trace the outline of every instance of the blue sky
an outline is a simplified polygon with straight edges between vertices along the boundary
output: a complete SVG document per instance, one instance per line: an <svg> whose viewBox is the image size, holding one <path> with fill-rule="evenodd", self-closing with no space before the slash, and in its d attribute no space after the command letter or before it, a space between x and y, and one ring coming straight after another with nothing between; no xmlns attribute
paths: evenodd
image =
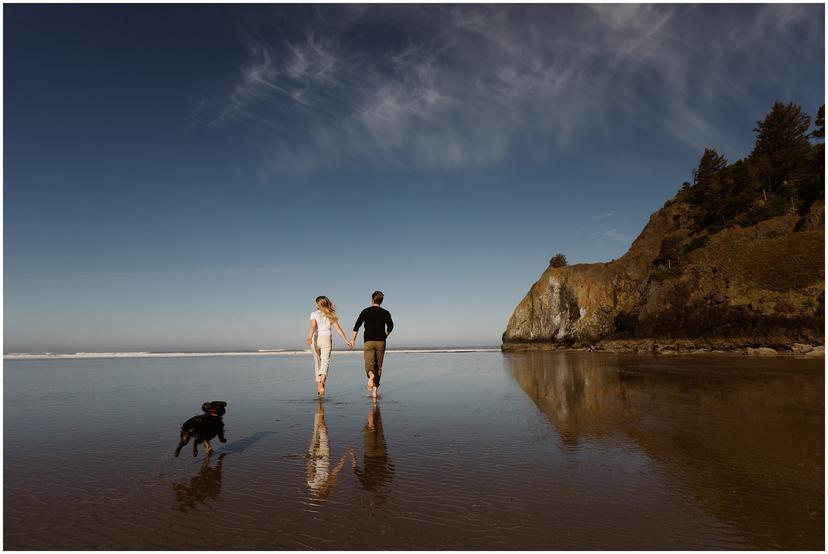
<svg viewBox="0 0 828 554"><path fill-rule="evenodd" d="M315 296L325 293L337 304L347 329L378 288L397 321L393 345L497 345L511 312L555 252L564 252L571 263L607 261L623 255L650 215L679 189L708 145L734 161L751 151L754 126L776 100L797 102L812 115L824 101L824 7L820 5L358 5L135 5L4 5L4 307L4 351L13 352L301 347Z"/></svg>

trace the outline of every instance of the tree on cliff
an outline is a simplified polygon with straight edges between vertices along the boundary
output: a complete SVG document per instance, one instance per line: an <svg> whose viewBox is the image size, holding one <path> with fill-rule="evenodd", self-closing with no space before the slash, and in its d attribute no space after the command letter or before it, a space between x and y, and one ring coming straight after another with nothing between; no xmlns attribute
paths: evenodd
<svg viewBox="0 0 828 554"><path fill-rule="evenodd" d="M824 109L824 104L819 108L816 120L817 129L812 132L810 136L816 138L824 138L825 134Z"/></svg>
<svg viewBox="0 0 828 554"><path fill-rule="evenodd" d="M710 148L706 148L702 156L696 169L693 170L693 183L689 190L689 201L695 204L715 204L721 195L722 189L720 176L722 172L727 166L727 160L715 150Z"/></svg>
<svg viewBox="0 0 828 554"><path fill-rule="evenodd" d="M771 111L762 121L757 122L757 127L753 130L757 133L757 137L753 154L762 153L775 154L786 151L792 148L799 148L811 146L807 139L807 130L809 129L811 120L809 116L803 112L799 106L793 103L785 104L776 101Z"/></svg>
<svg viewBox="0 0 828 554"><path fill-rule="evenodd" d="M678 262L681 250L680 248L682 241L680 237L673 235L664 237L660 246L659 256L654 261L654 266L665 266L669 269L672 269L673 264Z"/></svg>
<svg viewBox="0 0 828 554"><path fill-rule="evenodd" d="M699 162L698 167L694 170L693 175L694 181L693 185L703 187L709 185L727 165L727 160L715 150L710 148L706 148Z"/></svg>
<svg viewBox="0 0 828 554"><path fill-rule="evenodd" d="M682 185L681 198L694 208L692 234L704 231L712 235L729 225L750 226L767 219L787 213L806 214L815 200L824 196L824 143L811 144L810 138L824 138L824 106L816 117L816 130L809 132L811 119L797 104L776 102L763 120L757 122L755 147L749 156L727 166L727 160L713 149L706 149L693 173L693 182Z"/></svg>
<svg viewBox="0 0 828 554"><path fill-rule="evenodd" d="M819 142L813 145L808 157L808 163L809 169L807 172L804 180L800 187L799 195L802 199L801 212L806 211L815 200L824 196L824 187L825 179L824 175L825 167L825 157L824 142ZM816 120L816 124L817 128L810 134L811 137L824 140L825 132L824 109L824 104L819 108Z"/></svg>
<svg viewBox="0 0 828 554"><path fill-rule="evenodd" d="M567 259L566 259L565 255L561 254L562 253L557 253L551 258L549 262L549 266L557 268L558 267L564 267L568 265Z"/></svg>
<svg viewBox="0 0 828 554"><path fill-rule="evenodd" d="M757 168L760 180L763 186L763 198L768 201L768 196L782 190L789 195L806 170L805 162L811 147L808 137L811 118L794 103L784 104L776 101L771 111L762 121L757 122L757 126L754 130L757 137L754 149L750 157Z"/></svg>

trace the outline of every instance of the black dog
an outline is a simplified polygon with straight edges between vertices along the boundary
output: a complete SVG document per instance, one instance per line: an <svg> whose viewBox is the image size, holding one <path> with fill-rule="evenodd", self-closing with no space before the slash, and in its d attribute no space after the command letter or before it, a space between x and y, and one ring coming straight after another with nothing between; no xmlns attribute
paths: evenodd
<svg viewBox="0 0 828 554"><path fill-rule="evenodd" d="M182 448L193 438L193 457L197 456L197 446L201 441L208 456L213 451L209 441L217 436L222 443L227 442L224 433L224 425L222 417L226 412L225 408L228 403L220 401L205 402L202 406L203 415L197 415L187 420L182 426L179 444L174 455L178 457Z"/></svg>

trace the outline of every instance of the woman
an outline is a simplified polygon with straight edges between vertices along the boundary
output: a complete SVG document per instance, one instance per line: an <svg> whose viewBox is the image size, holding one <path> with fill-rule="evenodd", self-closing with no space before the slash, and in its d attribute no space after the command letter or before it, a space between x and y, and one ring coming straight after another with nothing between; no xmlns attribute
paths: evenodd
<svg viewBox="0 0 828 554"><path fill-rule="evenodd" d="M314 357L315 371L315 376L317 384L317 390L319 398L323 398L325 391L325 384L330 363L332 344L331 328L334 327L350 349L354 345L346 337L339 323L335 312L336 306L325 296L318 296L316 300L317 310L310 314L310 326L306 343L311 346L311 351Z"/></svg>

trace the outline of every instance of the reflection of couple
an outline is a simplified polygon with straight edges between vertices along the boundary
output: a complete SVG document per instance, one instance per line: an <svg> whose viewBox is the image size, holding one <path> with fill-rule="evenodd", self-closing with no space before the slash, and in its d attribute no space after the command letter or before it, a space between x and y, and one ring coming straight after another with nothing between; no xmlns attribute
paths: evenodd
<svg viewBox="0 0 828 554"><path fill-rule="evenodd" d="M322 402L317 402L313 435L308 455L307 484L314 498L322 500L327 499L339 474L350 456L353 471L362 484L362 488L369 491L373 494L375 504L379 505L383 503L394 472L394 466L389 457L382 426L382 422L378 403L372 399L372 406L368 414L367 423L363 430L363 461L360 467L352 446L342 455L333 470L330 469L331 459L331 449L324 417L324 408Z"/></svg>
<svg viewBox="0 0 828 554"><path fill-rule="evenodd" d="M377 389L380 384L381 375L387 337L393 329L393 323L390 312L380 307L384 299L382 291L375 291L372 295L372 305L361 312L354 326L352 340L348 340L339 323L335 305L325 296L316 297L316 310L310 314L310 325L306 342L310 346L314 359L315 375L318 397L323 398L330 363L332 344L332 329L335 329L345 342L349 349L353 348L360 328L364 322L365 327L363 352L365 369L368 380L367 386L373 398L377 396Z"/></svg>
<svg viewBox="0 0 828 554"><path fill-rule="evenodd" d="M327 427L324 418L324 410L321 400L317 402L312 439L307 458L307 484L311 492L316 498L325 499L329 496L332 488L349 455L354 459L353 447L348 448L332 471L330 470L331 452Z"/></svg>

